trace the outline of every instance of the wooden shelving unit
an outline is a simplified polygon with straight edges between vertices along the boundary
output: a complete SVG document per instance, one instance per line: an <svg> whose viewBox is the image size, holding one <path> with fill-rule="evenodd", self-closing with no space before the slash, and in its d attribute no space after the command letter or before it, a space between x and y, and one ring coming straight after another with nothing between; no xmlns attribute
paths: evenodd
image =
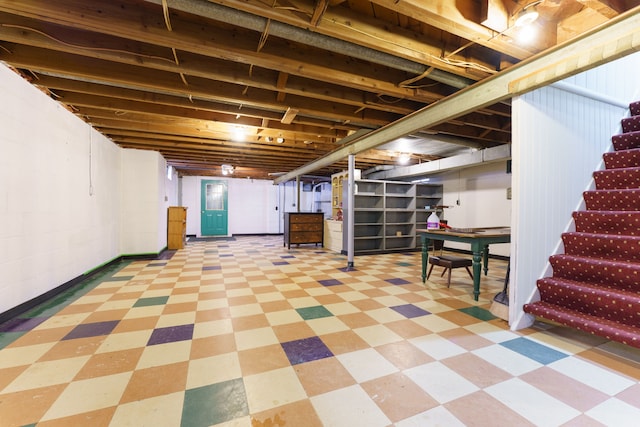
<svg viewBox="0 0 640 427"><path fill-rule="evenodd" d="M414 250L420 243L416 237L416 229L425 228L427 218L434 209L442 204L442 184L418 184L394 181L364 180L356 180L354 191L354 250L356 254L408 250ZM348 199L345 188L343 196L344 222L347 223ZM347 249L347 237L343 227L343 250ZM438 211L438 215L442 215L442 211Z"/></svg>

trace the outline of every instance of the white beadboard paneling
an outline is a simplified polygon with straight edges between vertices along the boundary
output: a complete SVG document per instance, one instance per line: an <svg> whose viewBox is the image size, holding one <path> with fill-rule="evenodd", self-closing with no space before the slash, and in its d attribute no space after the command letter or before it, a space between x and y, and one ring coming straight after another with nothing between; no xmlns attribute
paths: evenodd
<svg viewBox="0 0 640 427"><path fill-rule="evenodd" d="M620 119L627 114L627 110L610 104L548 86L518 97L512 103L513 147L513 187L512 252L515 261L512 266L510 317L513 329L527 326L532 319L523 313L522 305L535 297L536 279L550 274L549 256L562 249L560 237L562 232L572 228L571 212L582 207L582 192L592 186L592 173L602 166L602 154L610 149L612 135L620 132ZM618 95L627 103L632 101L629 94L639 93L637 79L628 78L637 71L640 58L637 54L632 58L626 58L618 64L613 63L568 79L566 83L581 85L593 91L606 91L607 96Z"/></svg>

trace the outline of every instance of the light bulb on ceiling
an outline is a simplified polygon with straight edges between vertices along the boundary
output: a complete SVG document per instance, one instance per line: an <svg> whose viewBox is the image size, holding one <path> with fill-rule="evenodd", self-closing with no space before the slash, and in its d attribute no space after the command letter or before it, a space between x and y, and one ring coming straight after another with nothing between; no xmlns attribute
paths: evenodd
<svg viewBox="0 0 640 427"><path fill-rule="evenodd" d="M406 164L410 161L411 155L407 153L401 153L398 157L398 163L402 164Z"/></svg>
<svg viewBox="0 0 640 427"><path fill-rule="evenodd" d="M240 127L241 126L236 126L233 130L233 134L232 138L236 141L241 142L245 140L246 136L244 128Z"/></svg>
<svg viewBox="0 0 640 427"><path fill-rule="evenodd" d="M537 1L526 6L519 12L516 18L514 25L517 27L523 27L527 26L531 24L538 19L539 15L535 7L541 2Z"/></svg>
<svg viewBox="0 0 640 427"><path fill-rule="evenodd" d="M516 37L517 37L518 42L525 45L530 43L535 40L537 33L537 27L529 25L528 26L522 27L519 31Z"/></svg>
<svg viewBox="0 0 640 427"><path fill-rule="evenodd" d="M284 143L284 141L285 141L283 137L278 137L276 140L276 142L280 144Z"/></svg>

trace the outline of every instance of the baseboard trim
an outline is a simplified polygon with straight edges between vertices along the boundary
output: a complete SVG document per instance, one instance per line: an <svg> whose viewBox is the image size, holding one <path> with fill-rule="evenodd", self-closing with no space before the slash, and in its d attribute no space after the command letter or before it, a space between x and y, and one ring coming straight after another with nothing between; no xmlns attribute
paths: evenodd
<svg viewBox="0 0 640 427"><path fill-rule="evenodd" d="M52 298L59 295L64 292L103 272L118 263L129 260L133 261L138 260L152 260L160 258L166 250L166 248L156 254L133 254L121 255L62 284L44 293L14 307L0 314L0 324L17 317L25 313Z"/></svg>

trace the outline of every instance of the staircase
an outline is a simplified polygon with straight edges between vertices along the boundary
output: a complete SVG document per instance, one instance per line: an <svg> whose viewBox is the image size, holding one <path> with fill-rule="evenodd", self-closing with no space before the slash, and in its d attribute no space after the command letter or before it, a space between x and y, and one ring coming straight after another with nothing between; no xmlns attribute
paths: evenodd
<svg viewBox="0 0 640 427"><path fill-rule="evenodd" d="M549 260L553 269L553 275L536 281L541 300L523 306L525 312L571 327L635 347L640 348L640 101L630 105L631 117L622 120L623 133L612 137L614 151L603 155L606 170L594 172L595 190L583 192L586 210L572 213L576 231L562 234L565 253L551 256Z"/></svg>

